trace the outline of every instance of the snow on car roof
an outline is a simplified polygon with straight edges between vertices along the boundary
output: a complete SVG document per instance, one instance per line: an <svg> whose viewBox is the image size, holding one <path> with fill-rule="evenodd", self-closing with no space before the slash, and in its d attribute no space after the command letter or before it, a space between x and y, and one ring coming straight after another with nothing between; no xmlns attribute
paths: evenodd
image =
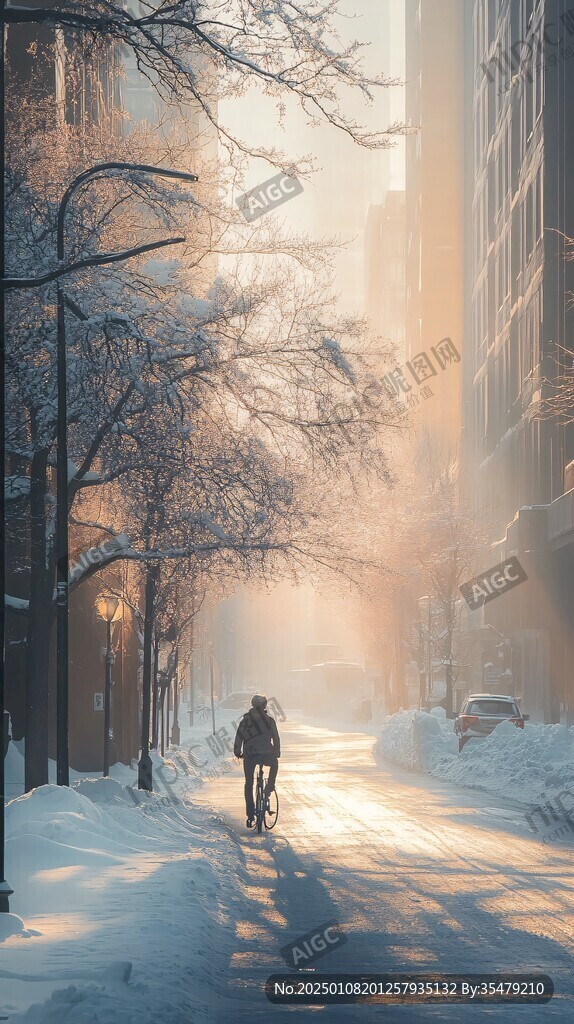
<svg viewBox="0 0 574 1024"><path fill-rule="evenodd" d="M511 695L498 694L490 693L475 693L473 694L469 694L467 699L476 699L481 698L510 700L514 701L516 698Z"/></svg>

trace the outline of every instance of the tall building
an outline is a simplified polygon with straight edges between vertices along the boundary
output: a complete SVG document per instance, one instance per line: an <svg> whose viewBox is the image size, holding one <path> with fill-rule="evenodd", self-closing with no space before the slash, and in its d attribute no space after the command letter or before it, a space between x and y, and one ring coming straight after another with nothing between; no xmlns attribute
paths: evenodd
<svg viewBox="0 0 574 1024"><path fill-rule="evenodd" d="M461 351L463 334L464 196L464 19L466 0L406 0L405 11L406 52L406 118L413 131L406 139L406 291L407 313L406 346L409 359L422 351L429 353L443 338L450 337L457 351ZM460 373L459 363L455 362L429 380L434 398L425 403L423 414L426 427L444 440L457 440L459 427Z"/></svg>
<svg viewBox="0 0 574 1024"><path fill-rule="evenodd" d="M403 190L391 190L386 193L385 203L369 205L365 227L365 310L374 333L391 341L396 345L399 358L404 359L406 309L405 282L405 194Z"/></svg>
<svg viewBox="0 0 574 1024"><path fill-rule="evenodd" d="M490 536L493 563L515 553L528 573L528 581L471 616L477 628L494 627L504 651L507 678L533 717L551 721L574 713L574 683L572 679L574 571L574 497L566 467L574 458L573 430L539 415L546 388L542 380L555 378L563 361L562 350L574 348L574 314L567 294L574 291L574 267L565 258L565 237L574 234L574 197L569 186L574 172L574 134L570 123L574 94L574 64L565 45L574 42L572 18L562 0L474 0L470 29L473 46L469 70L470 104L466 116L473 129L469 162L471 207L466 210L471 236L468 252L469 291L463 374L462 466L465 492Z"/></svg>
<svg viewBox="0 0 574 1024"><path fill-rule="evenodd" d="M122 59L120 46L112 42L94 48L94 53L90 56L61 28L41 24L8 24L6 34L6 52L12 90L32 104L37 121L40 126L43 110L55 111L62 121L80 130L87 130L93 134L100 130L103 138L122 133L121 97Z"/></svg>

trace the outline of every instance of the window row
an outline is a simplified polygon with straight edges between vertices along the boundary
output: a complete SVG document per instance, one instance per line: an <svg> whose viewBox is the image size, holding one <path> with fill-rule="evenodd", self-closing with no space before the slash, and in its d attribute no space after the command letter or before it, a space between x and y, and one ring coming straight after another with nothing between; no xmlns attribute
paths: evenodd
<svg viewBox="0 0 574 1024"><path fill-rule="evenodd" d="M473 241L474 275L477 277L487 257L487 251L491 244L498 241L495 276L497 289L496 308L500 307L510 291L511 281L517 282L521 271L527 266L538 242L542 238L544 223L544 190L543 167L542 161L528 184L523 199L514 206L510 221L501 219L505 207L500 204L505 186L499 182L499 176L487 180L485 187L477 198L473 216ZM496 197L496 203L492 202L493 215L489 198Z"/></svg>

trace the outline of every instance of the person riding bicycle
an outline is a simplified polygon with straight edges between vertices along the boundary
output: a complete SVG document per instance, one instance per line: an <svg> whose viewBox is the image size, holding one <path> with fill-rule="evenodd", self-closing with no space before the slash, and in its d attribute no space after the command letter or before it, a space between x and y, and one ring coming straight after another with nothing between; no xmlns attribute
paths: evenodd
<svg viewBox="0 0 574 1024"><path fill-rule="evenodd" d="M247 820L247 827L252 828L255 817L255 810L253 794L254 774L257 764L263 764L270 767L269 778L265 788L265 798L274 790L280 754L280 740L276 722L266 711L267 697L262 694L255 694L252 698L250 710L242 717L237 729L234 745L234 755L244 760L245 785L244 789Z"/></svg>

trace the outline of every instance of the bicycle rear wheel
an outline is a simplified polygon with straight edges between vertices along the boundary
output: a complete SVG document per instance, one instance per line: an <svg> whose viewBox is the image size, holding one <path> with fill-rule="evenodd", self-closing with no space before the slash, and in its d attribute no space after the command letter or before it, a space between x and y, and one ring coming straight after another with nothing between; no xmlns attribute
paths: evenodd
<svg viewBox="0 0 574 1024"><path fill-rule="evenodd" d="M269 795L268 799L265 803L264 820L265 826L267 830L273 829L277 823L279 810L279 800L276 790L273 790ZM267 801L269 804L269 810L267 807Z"/></svg>
<svg viewBox="0 0 574 1024"><path fill-rule="evenodd" d="M256 784L256 797L255 801L256 823L256 829L258 833L262 832L264 813L263 779L263 770L260 768Z"/></svg>

